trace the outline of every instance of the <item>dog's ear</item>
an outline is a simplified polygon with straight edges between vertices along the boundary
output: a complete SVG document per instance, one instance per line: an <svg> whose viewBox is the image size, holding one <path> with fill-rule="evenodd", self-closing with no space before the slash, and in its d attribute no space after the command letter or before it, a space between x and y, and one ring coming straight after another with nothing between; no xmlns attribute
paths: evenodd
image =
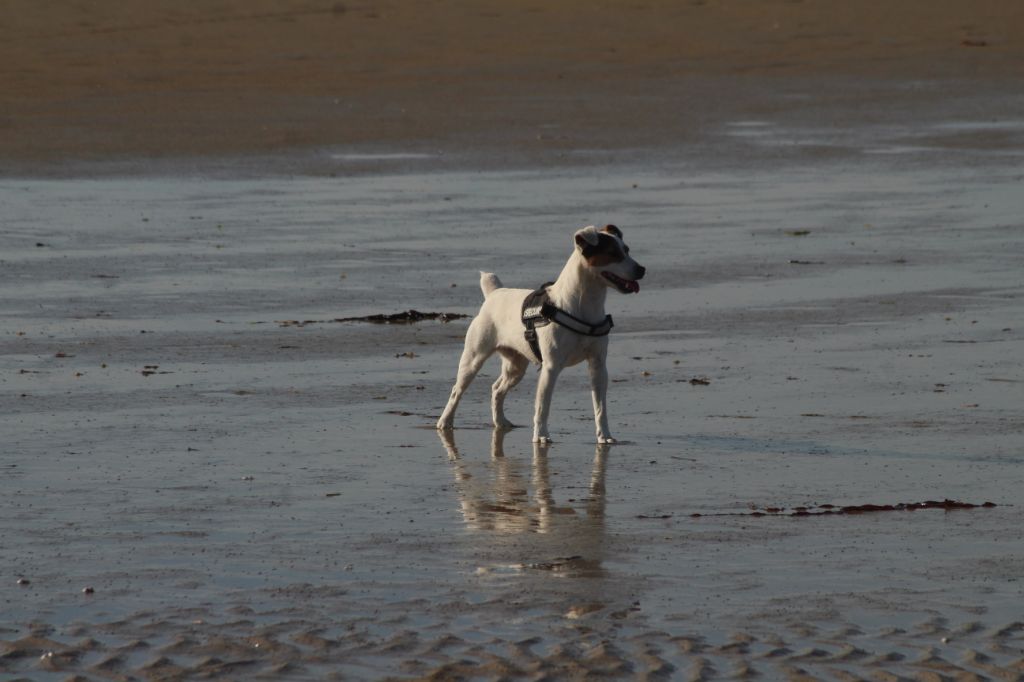
<svg viewBox="0 0 1024 682"><path fill-rule="evenodd" d="M621 239L622 239L623 235L622 231L616 226L611 224L608 224L603 227L601 231L607 233L611 234Z"/></svg>
<svg viewBox="0 0 1024 682"><path fill-rule="evenodd" d="M600 236L595 226L591 225L577 231L574 236L574 240L577 247L581 250L591 247L597 246L600 240Z"/></svg>

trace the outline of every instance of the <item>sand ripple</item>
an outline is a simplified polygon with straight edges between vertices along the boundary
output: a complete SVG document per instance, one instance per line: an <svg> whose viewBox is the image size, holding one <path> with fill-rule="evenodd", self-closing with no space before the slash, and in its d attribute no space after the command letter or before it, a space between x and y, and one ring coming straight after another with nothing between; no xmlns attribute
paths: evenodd
<svg viewBox="0 0 1024 682"><path fill-rule="evenodd" d="M0 673L16 678L59 673L67 680L161 680L224 678L331 679L337 677L437 680L460 679L540 679L606 677L651 680L674 679L698 680L763 678L794 680L1024 680L1024 640L1019 623L989 625L975 621L948 625L957 638L934 639L935 622L925 622L902 635L839 624L848 641L813 635L780 637L780 631L739 631L713 643L704 637L653 629L618 637L604 626L604 612L594 611L569 627L525 639L510 640L496 635L479 636L489 628L460 632L457 623L439 619L421 628L397 627L372 634L355 623L317 623L292 617L273 619L274 614L261 614L261 623L180 618L172 613L155 618L151 612L109 623L76 623L60 630L37 622L24 632L6 631L0 642Z"/></svg>

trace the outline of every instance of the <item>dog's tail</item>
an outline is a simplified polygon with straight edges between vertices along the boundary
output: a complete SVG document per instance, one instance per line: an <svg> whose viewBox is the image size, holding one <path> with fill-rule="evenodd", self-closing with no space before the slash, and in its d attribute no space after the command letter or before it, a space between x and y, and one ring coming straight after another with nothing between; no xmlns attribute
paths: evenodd
<svg viewBox="0 0 1024 682"><path fill-rule="evenodd" d="M481 272L480 282L480 286L485 298L496 289L501 288L503 285L497 276L493 273Z"/></svg>

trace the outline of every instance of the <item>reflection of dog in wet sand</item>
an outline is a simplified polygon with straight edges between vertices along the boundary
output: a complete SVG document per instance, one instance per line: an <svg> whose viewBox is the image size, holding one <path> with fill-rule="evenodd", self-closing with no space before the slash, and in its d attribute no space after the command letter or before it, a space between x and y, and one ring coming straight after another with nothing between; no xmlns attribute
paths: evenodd
<svg viewBox="0 0 1024 682"><path fill-rule="evenodd" d="M490 461L465 461L456 446L453 431L440 431L440 437L452 466L462 515L468 529L490 536L488 556L497 561L495 567L547 570L562 576L596 577L605 574L602 565L605 544L606 466L610 445L596 444L588 493L584 500L572 500L576 505L557 504L550 479L547 444L535 443L529 472L524 471L523 462L516 458L506 458L504 450L505 430L495 428L492 434Z"/></svg>
<svg viewBox="0 0 1024 682"><path fill-rule="evenodd" d="M605 314L604 305L608 287L623 293L637 293L646 269L633 260L618 228L611 224L600 229L590 226L575 232L573 252L557 280L535 291L505 288L493 273L481 273L481 286L486 300L468 330L456 380L447 405L437 424L439 430L453 429L455 411L463 394L486 360L496 351L502 356L502 373L492 388L492 414L495 427L508 428L513 426L504 416L503 407L507 392L520 381L531 361L541 363L534 413L534 442L550 442L548 419L555 382L561 370L587 360L589 368L598 443L613 443L606 411L608 333L612 327L611 317Z"/></svg>

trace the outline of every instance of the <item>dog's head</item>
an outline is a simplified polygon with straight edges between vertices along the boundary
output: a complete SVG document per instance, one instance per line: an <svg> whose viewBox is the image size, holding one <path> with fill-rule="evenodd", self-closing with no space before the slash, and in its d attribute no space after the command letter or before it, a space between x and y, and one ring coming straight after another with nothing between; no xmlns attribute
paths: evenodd
<svg viewBox="0 0 1024 682"><path fill-rule="evenodd" d="M639 289L638 281L645 276L645 268L637 263L629 254L630 249L622 239L622 231L614 225L607 225L599 229L594 226L589 226L577 231L574 236L575 246L587 267L594 269L604 283L622 293L637 293Z"/></svg>

